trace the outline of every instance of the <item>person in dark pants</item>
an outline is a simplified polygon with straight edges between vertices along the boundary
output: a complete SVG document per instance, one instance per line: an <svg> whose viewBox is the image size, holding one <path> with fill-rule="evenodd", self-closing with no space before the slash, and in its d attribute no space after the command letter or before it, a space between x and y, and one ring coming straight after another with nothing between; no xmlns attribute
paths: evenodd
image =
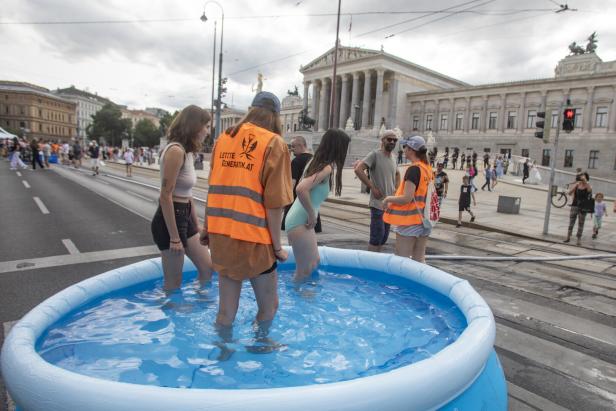
<svg viewBox="0 0 616 411"><path fill-rule="evenodd" d="M582 174L579 181L571 187L568 194L573 196L573 201L571 205L568 231L566 239L563 241L566 243L570 242L576 219L578 223L577 236L577 246L581 245L581 239L584 227L585 219L587 214L590 210L589 205L592 199L592 186L588 183L584 174Z"/></svg>
<svg viewBox="0 0 616 411"><path fill-rule="evenodd" d="M492 170L489 163L485 166L484 172L485 176L485 182L483 186L481 187L482 191L485 190L486 185L487 186L489 191L492 191L491 188Z"/></svg>
<svg viewBox="0 0 616 411"><path fill-rule="evenodd" d="M34 138L33 138L30 144L30 146L32 154L32 168L36 170L36 165L38 162L39 167L43 169L45 168L43 162L41 161L41 157L39 154L39 148L38 141Z"/></svg>
<svg viewBox="0 0 616 411"><path fill-rule="evenodd" d="M312 158L313 156L307 149L307 144L305 138L301 136L296 136L291 140L290 147L295 157L291 162L291 172L294 201L297 196L296 191L297 185L303 174L306 166ZM317 215L317 221L314 228L315 232L319 233L322 232L322 228L320 216L320 212ZM285 209L281 228L285 231L285 222L287 214L292 205L290 203Z"/></svg>
<svg viewBox="0 0 616 411"><path fill-rule="evenodd" d="M529 160L527 159L523 165L523 177L522 181L524 185L525 184L525 180L529 178Z"/></svg>

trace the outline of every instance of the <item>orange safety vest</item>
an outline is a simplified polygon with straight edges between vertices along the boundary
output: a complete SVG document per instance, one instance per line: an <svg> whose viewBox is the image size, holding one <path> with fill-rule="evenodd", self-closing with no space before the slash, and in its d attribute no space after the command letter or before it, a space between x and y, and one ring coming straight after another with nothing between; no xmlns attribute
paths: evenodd
<svg viewBox="0 0 616 411"><path fill-rule="evenodd" d="M420 161L411 164L411 166L419 166L421 173L419 184L415 191L414 196L415 200L403 205L395 204L389 204L387 209L384 212L383 220L389 224L401 226L416 225L422 224L422 216L424 212L426 197L428 189L428 184L434 177L431 167ZM404 196L406 180L403 179L396 191L395 196Z"/></svg>
<svg viewBox="0 0 616 411"><path fill-rule="evenodd" d="M207 219L209 232L228 236L234 239L263 244L273 244L267 223L263 197L264 189L260 179L266 149L269 144L276 134L250 123L245 123L240 129L236 136L232 137L226 133L221 134L215 146L211 161L211 173L209 184L207 203Z"/></svg>

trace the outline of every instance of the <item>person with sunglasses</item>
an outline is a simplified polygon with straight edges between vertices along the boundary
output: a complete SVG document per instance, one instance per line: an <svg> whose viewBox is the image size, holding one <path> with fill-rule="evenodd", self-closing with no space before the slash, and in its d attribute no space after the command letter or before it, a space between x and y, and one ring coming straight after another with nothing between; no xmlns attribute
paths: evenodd
<svg viewBox="0 0 616 411"><path fill-rule="evenodd" d="M368 251L380 252L383 246L387 241L389 235L390 225L383 222L383 205L382 201L385 197L393 195L400 180L400 174L396 162L396 157L392 154L398 140L397 134L392 130L385 130L381 137L381 147L372 151L362 160L355 166L355 173L362 183L366 185L370 190L370 197L369 204L371 212L370 235ZM369 177L365 172L369 169Z"/></svg>

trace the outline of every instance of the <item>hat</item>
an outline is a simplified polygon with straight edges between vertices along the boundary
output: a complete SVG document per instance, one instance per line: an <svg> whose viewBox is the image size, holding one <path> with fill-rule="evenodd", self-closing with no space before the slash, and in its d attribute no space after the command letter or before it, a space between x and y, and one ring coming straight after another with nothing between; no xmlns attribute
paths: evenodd
<svg viewBox="0 0 616 411"><path fill-rule="evenodd" d="M262 92L257 93L254 98L252 102L251 107L259 107L268 109L278 114L280 113L281 105L279 99L272 93L264 91L260 91Z"/></svg>
<svg viewBox="0 0 616 411"><path fill-rule="evenodd" d="M407 146L411 148L411 149L415 151L419 151L422 147L425 147L426 143L423 137L418 135L413 136L405 137L400 141L400 146Z"/></svg>
<svg viewBox="0 0 616 411"><path fill-rule="evenodd" d="M394 130L385 130L380 137L381 139L388 138L394 138L398 139L398 136Z"/></svg>

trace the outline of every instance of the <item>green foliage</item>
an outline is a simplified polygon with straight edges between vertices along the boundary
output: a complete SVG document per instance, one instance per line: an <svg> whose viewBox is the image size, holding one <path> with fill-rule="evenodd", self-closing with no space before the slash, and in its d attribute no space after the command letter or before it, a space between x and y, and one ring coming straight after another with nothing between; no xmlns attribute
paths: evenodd
<svg viewBox="0 0 616 411"><path fill-rule="evenodd" d="M166 135L173 121L179 113L178 109L173 114L167 113L160 119L160 131L162 135Z"/></svg>
<svg viewBox="0 0 616 411"><path fill-rule="evenodd" d="M115 105L108 103L100 110L92 116L93 122L86 130L87 135L89 139L98 141L102 136L110 144L114 146L120 146L122 138L129 138L132 133L131 119L122 119L122 115L120 109Z"/></svg>
<svg viewBox="0 0 616 411"><path fill-rule="evenodd" d="M153 122L148 119L142 119L137 122L134 128L133 139L134 137L134 146L142 146L151 147L159 145L161 135L160 131L156 127Z"/></svg>

